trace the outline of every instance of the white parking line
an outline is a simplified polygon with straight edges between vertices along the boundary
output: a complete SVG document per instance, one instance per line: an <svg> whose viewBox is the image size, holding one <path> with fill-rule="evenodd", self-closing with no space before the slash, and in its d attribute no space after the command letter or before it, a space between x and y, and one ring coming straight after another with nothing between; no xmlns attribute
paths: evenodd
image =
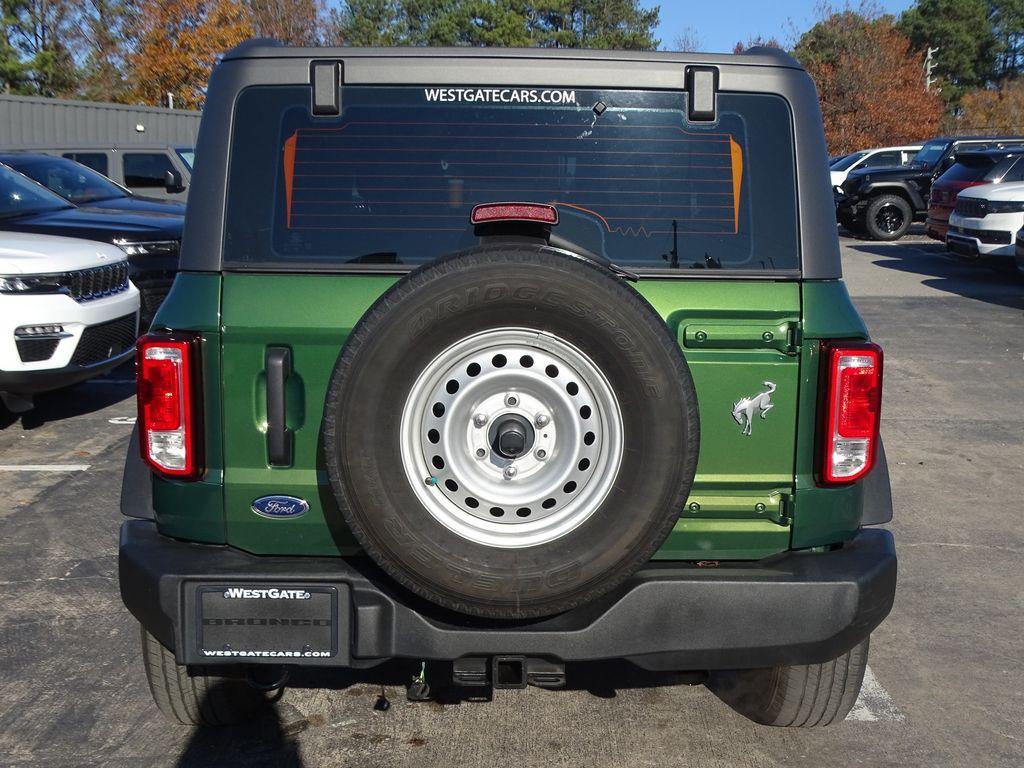
<svg viewBox="0 0 1024 768"><path fill-rule="evenodd" d="M137 420L137 416L121 416L108 419L108 423L118 425L134 425Z"/></svg>
<svg viewBox="0 0 1024 768"><path fill-rule="evenodd" d="M85 471L89 469L91 465L85 464L56 464L52 465L0 465L0 472L72 472Z"/></svg>
<svg viewBox="0 0 1024 768"><path fill-rule="evenodd" d="M845 720L851 721L868 722L904 722L905 718L889 694L879 682L869 665L866 669L860 693L858 698Z"/></svg>

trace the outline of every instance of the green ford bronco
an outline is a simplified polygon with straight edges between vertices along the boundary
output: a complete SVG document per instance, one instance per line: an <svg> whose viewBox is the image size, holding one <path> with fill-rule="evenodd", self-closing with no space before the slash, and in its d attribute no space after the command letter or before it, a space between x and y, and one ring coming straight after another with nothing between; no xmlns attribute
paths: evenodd
<svg viewBox="0 0 1024 768"><path fill-rule="evenodd" d="M226 723L252 716L297 668L369 668L388 661L419 673L408 694L421 699L445 685L479 693L497 688L573 685L575 663L622 659L647 670L697 672L726 703L761 724L811 727L843 720L857 696L866 667L869 636L891 609L897 572L892 536L875 526L892 518L888 474L879 434L882 361L844 287L818 100L810 77L783 53L758 48L740 56L523 50L287 48L257 40L229 52L212 77L202 120L181 256L181 271L138 352L139 421L124 475L119 571L123 601L142 626L142 655L154 698L166 715L186 723Z"/></svg>

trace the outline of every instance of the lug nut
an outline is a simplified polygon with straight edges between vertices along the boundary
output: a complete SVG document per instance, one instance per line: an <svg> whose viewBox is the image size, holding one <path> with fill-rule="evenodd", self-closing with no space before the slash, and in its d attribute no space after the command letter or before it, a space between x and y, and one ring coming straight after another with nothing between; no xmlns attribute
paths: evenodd
<svg viewBox="0 0 1024 768"><path fill-rule="evenodd" d="M486 457L487 453L486 449L482 448L478 448L475 453L478 459L482 459Z"/></svg>
<svg viewBox="0 0 1024 768"><path fill-rule="evenodd" d="M488 418L486 414L482 413L477 413L473 418L473 422L475 426L479 428L484 426L487 424Z"/></svg>
<svg viewBox="0 0 1024 768"><path fill-rule="evenodd" d="M550 422L550 418L547 414L541 413L536 416L535 420L535 424L538 428L542 428Z"/></svg>
<svg viewBox="0 0 1024 768"><path fill-rule="evenodd" d="M547 456L547 451L541 448L536 450L535 453L536 458L541 461L546 460Z"/></svg>
<svg viewBox="0 0 1024 768"><path fill-rule="evenodd" d="M517 473L517 469L513 466L507 466L503 472L505 479L510 480L514 478Z"/></svg>
<svg viewBox="0 0 1024 768"><path fill-rule="evenodd" d="M505 399L505 404L510 407L514 407L518 405L519 399L517 395L513 394L508 394Z"/></svg>

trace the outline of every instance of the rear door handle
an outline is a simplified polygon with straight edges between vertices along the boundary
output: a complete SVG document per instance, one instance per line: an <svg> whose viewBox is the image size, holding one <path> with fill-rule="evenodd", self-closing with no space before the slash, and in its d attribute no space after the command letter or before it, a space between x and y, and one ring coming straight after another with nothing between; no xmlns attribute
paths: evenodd
<svg viewBox="0 0 1024 768"><path fill-rule="evenodd" d="M267 442L268 462L270 466L289 466L292 462L292 436L287 427L286 416L286 382L292 371L291 350L286 347L268 347L266 353L265 363L266 375L267 417Z"/></svg>

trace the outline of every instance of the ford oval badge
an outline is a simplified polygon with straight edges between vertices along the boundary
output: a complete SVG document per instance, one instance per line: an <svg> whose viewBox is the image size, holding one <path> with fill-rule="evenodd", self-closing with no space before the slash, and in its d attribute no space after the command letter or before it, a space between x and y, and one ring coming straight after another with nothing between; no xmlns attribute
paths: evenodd
<svg viewBox="0 0 1024 768"><path fill-rule="evenodd" d="M300 517L308 511L309 505L304 499L283 495L270 495L259 498L252 502L251 508L256 514L266 518L275 519L284 519Z"/></svg>

